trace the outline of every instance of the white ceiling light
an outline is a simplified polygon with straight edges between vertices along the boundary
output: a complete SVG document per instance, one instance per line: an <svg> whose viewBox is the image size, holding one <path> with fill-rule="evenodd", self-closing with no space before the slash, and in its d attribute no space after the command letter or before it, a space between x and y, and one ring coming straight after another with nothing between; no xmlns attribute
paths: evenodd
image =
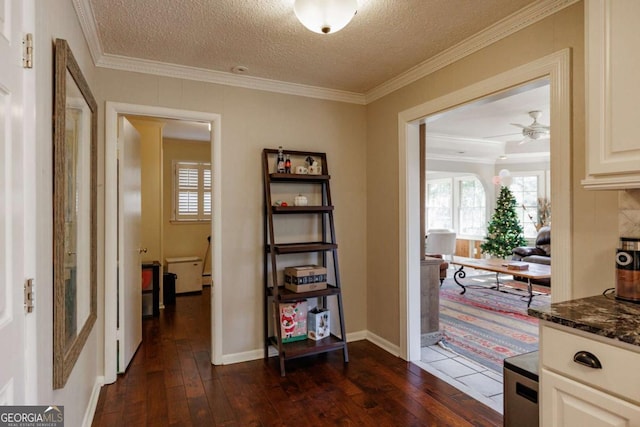
<svg viewBox="0 0 640 427"><path fill-rule="evenodd" d="M345 27L351 20L356 13L358 4L356 0L295 0L294 9L296 16L305 27L314 32L321 34L335 33Z"/></svg>

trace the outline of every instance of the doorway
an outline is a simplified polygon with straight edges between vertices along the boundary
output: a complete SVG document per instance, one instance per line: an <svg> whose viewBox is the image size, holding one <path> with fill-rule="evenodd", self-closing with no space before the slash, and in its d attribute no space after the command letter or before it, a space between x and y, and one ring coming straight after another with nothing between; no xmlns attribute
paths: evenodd
<svg viewBox="0 0 640 427"><path fill-rule="evenodd" d="M526 280L514 275L497 274L452 264L453 259L468 263L487 256L480 246L486 239L489 220L497 227L511 226L498 196L502 187L508 188L515 199L514 212L527 244L518 243L513 246L534 246L538 230L549 221L537 212L549 195L548 179L550 175L549 136L550 88L548 79L542 79L479 99L426 118L420 128L424 164L421 168L421 180L425 201L421 205L421 214L426 232L425 253L438 255L448 260L440 269L439 306L438 313L432 314L431 307L421 306L421 318L438 319L439 329L430 329L424 339L419 366L443 379L459 385L468 394L502 413L503 384L502 379L502 361L507 357L538 350L538 321L527 315L528 303L533 307L542 306L550 301L549 286L534 286L535 299L527 300ZM537 118L536 125L530 127L532 111ZM492 288L499 277L501 292ZM460 284L466 285L464 295L460 294ZM453 231L442 235L442 229Z"/></svg>
<svg viewBox="0 0 640 427"><path fill-rule="evenodd" d="M107 102L105 121L105 383L115 382L117 374L117 302L118 246L117 237L118 195L117 172L117 129L118 117L124 115L156 117L166 119L211 123L211 167L212 171L211 202L212 207L210 264L212 277L211 294L211 364L222 364L222 318L221 279L222 275L221 248L221 119L219 114L181 110L150 106Z"/></svg>
<svg viewBox="0 0 640 427"><path fill-rule="evenodd" d="M547 78L550 83L551 100L550 105L550 122L554 131L551 137L550 151L553 160L551 167L551 202L554 207L554 238L552 246L556 268L551 272L554 284L553 302L569 299L572 293L571 284L572 265L571 250L571 214L570 210L571 196L571 169L563 166L571 163L571 146L570 71L570 51L566 49L467 87L399 113L399 170L404 171L399 175L400 193L399 214L400 222L399 287L400 299L400 356L410 361L420 360L420 264L422 248L419 183L419 127L425 118L490 95L502 92L538 79Z"/></svg>

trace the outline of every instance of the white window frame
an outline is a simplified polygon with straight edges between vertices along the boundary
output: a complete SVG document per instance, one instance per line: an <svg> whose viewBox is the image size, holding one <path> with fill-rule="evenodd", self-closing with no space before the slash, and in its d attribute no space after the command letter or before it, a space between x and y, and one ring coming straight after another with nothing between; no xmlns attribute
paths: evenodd
<svg viewBox="0 0 640 427"><path fill-rule="evenodd" d="M458 237L474 239L483 239L486 232L486 211L488 203L486 189L482 183L482 181L478 176L471 174L465 174L457 176L445 178L428 179L427 184L443 182L450 182L451 194L450 212L452 228L458 235ZM484 208L485 217L484 224L485 232L481 235L464 235L460 233L460 195L460 185L462 181L467 181L469 180L477 180L482 187L484 191L485 198L484 199L485 203ZM425 202L425 212L428 212L428 196ZM430 228L425 217L425 225L427 230Z"/></svg>
<svg viewBox="0 0 640 427"><path fill-rule="evenodd" d="M173 161L173 171L172 200L173 200L171 221L177 223L210 222L212 209L211 202L212 200L211 195L212 181L211 164L208 162ZM179 198L182 191L191 191L196 193L196 212L179 212L180 203ZM179 175L181 169L193 169L197 170L196 186L180 186ZM209 178L209 183L205 186L205 173L208 172ZM204 210L207 204L205 198L208 198L208 212Z"/></svg>
<svg viewBox="0 0 640 427"><path fill-rule="evenodd" d="M435 185L443 183L448 183L451 190L452 195L454 191L453 186L454 185L451 178L440 178L436 179L431 179L427 180L427 190L430 185ZM425 223L425 230L434 227L429 227L428 223L429 213L429 201L428 190L427 192L427 196L425 200L425 217L423 220ZM449 203L448 209L449 217L449 221L453 229L454 226L454 215L453 213L454 209L453 200L451 196Z"/></svg>
<svg viewBox="0 0 640 427"><path fill-rule="evenodd" d="M476 175L465 175L463 176L454 177L454 199L455 207L454 211L456 216L454 219L454 223L458 234L460 236L472 238L482 238L486 235L487 221L486 215L487 207L487 192L481 180ZM461 231L460 217L461 205L461 183L464 181L476 181L483 190L484 194L484 204L481 208L484 215L483 221L483 232L480 234L463 234Z"/></svg>
<svg viewBox="0 0 640 427"><path fill-rule="evenodd" d="M537 177L537 198L543 197L547 197L549 184L548 178L550 171L533 170L535 171L511 171L510 174L513 177ZM516 205L516 209L521 220L521 226L525 231L525 222L531 222L527 214L530 214L535 220L537 216L537 204L535 208L535 212L531 212L530 210L525 211L520 205ZM532 235L523 234L527 240L534 241L537 235L537 232Z"/></svg>

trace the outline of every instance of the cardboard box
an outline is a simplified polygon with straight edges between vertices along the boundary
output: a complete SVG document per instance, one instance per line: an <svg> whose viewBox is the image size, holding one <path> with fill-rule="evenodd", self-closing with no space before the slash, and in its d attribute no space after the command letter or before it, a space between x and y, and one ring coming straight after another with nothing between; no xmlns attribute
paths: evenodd
<svg viewBox="0 0 640 427"><path fill-rule="evenodd" d="M287 267L284 271L284 284L285 288L294 292L306 292L316 290L327 289L327 271L325 267L316 265L304 265L306 266Z"/></svg>
<svg viewBox="0 0 640 427"><path fill-rule="evenodd" d="M287 303L273 304L279 308L279 310L274 310L274 312L277 316L275 327L281 327L281 334L283 343L307 339L307 300Z"/></svg>
<svg viewBox="0 0 640 427"><path fill-rule="evenodd" d="M308 338L315 340L319 340L330 336L330 311L325 308L320 309L316 307L308 312L307 327L307 332Z"/></svg>

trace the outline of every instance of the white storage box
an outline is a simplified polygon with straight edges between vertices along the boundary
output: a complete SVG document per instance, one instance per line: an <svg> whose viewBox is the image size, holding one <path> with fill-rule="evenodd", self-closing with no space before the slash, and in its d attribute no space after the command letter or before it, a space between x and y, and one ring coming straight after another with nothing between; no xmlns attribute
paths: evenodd
<svg viewBox="0 0 640 427"><path fill-rule="evenodd" d="M176 294L192 292L202 291L202 259L196 256L186 257L166 258L167 272L176 274L175 289Z"/></svg>
<svg viewBox="0 0 640 427"><path fill-rule="evenodd" d="M319 340L328 337L330 334L330 312L328 309L315 307L308 312L307 321L307 337L314 340Z"/></svg>

